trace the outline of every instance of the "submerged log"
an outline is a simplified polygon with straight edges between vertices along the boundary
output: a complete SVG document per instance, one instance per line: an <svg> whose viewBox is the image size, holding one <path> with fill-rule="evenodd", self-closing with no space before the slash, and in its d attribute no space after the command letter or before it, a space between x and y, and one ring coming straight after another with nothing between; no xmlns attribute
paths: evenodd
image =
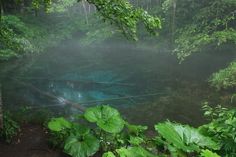
<svg viewBox="0 0 236 157"><path fill-rule="evenodd" d="M15 80L17 83L29 88L34 91L42 95L52 99L56 99L56 100L60 101L61 97L58 97L48 92L43 91L31 84L27 83L17 80ZM64 98L63 99L63 103L67 105L69 105L73 107L78 109L83 112L85 111L85 107L84 107L77 103L71 101Z"/></svg>
<svg viewBox="0 0 236 157"><path fill-rule="evenodd" d="M158 92L154 93L143 94L139 95L129 96L118 97L105 99L99 100L89 101L83 102L79 102L82 104L87 104L96 103L108 101L122 100L127 99L139 98L146 97L161 95L164 93Z"/></svg>
<svg viewBox="0 0 236 157"><path fill-rule="evenodd" d="M43 80L48 81L63 82L78 83L86 83L97 84L110 85L125 86L136 86L133 84L124 83L112 82L100 82L88 80L76 80L60 79L48 78L44 78L28 77L29 78L23 77L18 77L18 79L25 80Z"/></svg>
<svg viewBox="0 0 236 157"><path fill-rule="evenodd" d="M2 92L1 83L0 85L0 129L4 128L3 127L3 105L2 96Z"/></svg>

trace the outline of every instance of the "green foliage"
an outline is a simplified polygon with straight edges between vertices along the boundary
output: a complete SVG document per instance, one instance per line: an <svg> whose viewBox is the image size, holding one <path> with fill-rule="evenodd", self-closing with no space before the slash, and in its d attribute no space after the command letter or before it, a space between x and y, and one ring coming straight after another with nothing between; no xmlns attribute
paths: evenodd
<svg viewBox="0 0 236 157"><path fill-rule="evenodd" d="M209 118L211 121L209 124L203 125L200 129L202 133L206 135L211 137L221 145L221 150L220 148L219 154L220 154L227 157L232 157L236 155L236 143L235 139L236 135L235 129L236 131L236 110L234 109L229 110L229 109L219 106L215 108L211 108L210 106L206 105L202 108L205 110L205 116Z"/></svg>
<svg viewBox="0 0 236 157"><path fill-rule="evenodd" d="M174 50L174 51L177 55L178 59L183 60L187 57L191 55L193 52L197 52L201 50L201 48L205 46L206 45L210 44L213 40L207 33L196 33L197 29L198 31L199 29L197 25L189 25L180 30L179 28L178 33L181 34L175 41L177 46L176 47Z"/></svg>
<svg viewBox="0 0 236 157"><path fill-rule="evenodd" d="M148 32L155 35L156 34L156 30L161 28L161 23L159 18L150 15L144 10L140 8L135 8L126 0L88 0L88 2L96 6L97 9L100 14L103 18L104 20L108 20L112 23L113 23L121 29L126 37L136 40L138 39L137 36L137 26L140 22L144 24Z"/></svg>
<svg viewBox="0 0 236 157"><path fill-rule="evenodd" d="M56 147L63 148L66 140L70 133L70 129L72 128L72 123L71 123L65 119L61 117L57 118L52 118L48 123L48 125L47 125L50 130L50 133L49 142L52 147Z"/></svg>
<svg viewBox="0 0 236 157"><path fill-rule="evenodd" d="M71 33L77 31L80 24L81 17L73 16L67 17L65 20L64 17L58 18L54 18L53 21L48 17L41 18L41 17L37 18L30 16L23 17L19 17L11 15L3 16L0 27L1 27L0 36L0 60L7 60L12 58L19 57L25 54L43 52L46 48L55 46L64 39L71 37ZM49 24L48 21L52 21Z"/></svg>
<svg viewBox="0 0 236 157"><path fill-rule="evenodd" d="M133 145L140 145L145 142L143 138L139 137L130 136L129 143Z"/></svg>
<svg viewBox="0 0 236 157"><path fill-rule="evenodd" d="M0 60L6 60L21 56L24 54L41 52L45 50L45 48L54 46L64 39L70 37L71 33L79 30L84 24L84 14L77 14L69 12L68 9L74 7L78 0L59 0L55 1L49 0L30 0L31 6L28 6L28 3L24 3L25 7L21 9L30 10L33 8L37 16L42 10L55 16L52 20L50 15L32 17L31 15L21 16L23 17L10 15L2 16L1 20L0 43ZM137 40L137 26L141 23L145 26L148 32L152 34L156 34L158 29L161 27L160 19L149 14L143 9L134 7L126 0L106 1L108 0L89 0L88 2L96 6L98 12L104 21L108 21L106 27L96 27L97 30L93 30L87 31L86 39L80 41L85 44L90 44L96 41L96 37L103 39L113 36L114 32L119 32L112 27L108 27L111 23L118 27L125 36L132 39ZM20 1L13 6L21 8L22 1ZM91 28L88 24L85 27ZM91 26L95 25L92 21Z"/></svg>
<svg viewBox="0 0 236 157"><path fill-rule="evenodd" d="M157 130L161 137L165 139L165 141L162 141L164 145L165 144L169 144L166 146L170 145L170 148L175 148L176 150L176 152L180 150L187 153L192 152L201 152L199 151L203 148L207 148L211 149L216 150L219 148L218 144L210 139L210 138L199 133L200 132L196 129L186 125L186 126L179 124L175 124L170 122L166 122L164 123L160 123L156 125L155 126L156 131Z"/></svg>
<svg viewBox="0 0 236 157"><path fill-rule="evenodd" d="M47 12L49 12L50 7L52 3L52 0L32 0L31 4L32 2L32 8L36 11L40 9L41 8L42 8Z"/></svg>
<svg viewBox="0 0 236 157"><path fill-rule="evenodd" d="M236 62L232 62L227 68L223 69L218 72L214 73L211 77L209 81L212 86L219 90L222 89L227 89L236 87Z"/></svg>
<svg viewBox="0 0 236 157"><path fill-rule="evenodd" d="M33 110L31 107L27 106L23 106L15 111L11 111L11 112L13 115L13 119L15 119L18 123L23 124L42 124L42 125L50 119L53 115L54 114L47 109L41 109Z"/></svg>
<svg viewBox="0 0 236 157"><path fill-rule="evenodd" d="M111 156L115 154L120 156L124 156L127 154L132 154L135 156L143 155L142 156L148 155L152 155L146 149L141 147L141 143L145 143L144 131L148 128L140 125L137 126L126 123L124 121L117 110L106 105L101 105L103 106L98 106L89 108L85 111L84 116L85 123L91 122L97 124L97 127L89 129L81 125L76 122L69 122L63 118L53 118L48 124L48 128L50 132L51 137L56 144L63 143L63 146L59 145L54 145L60 148L64 147L64 151L68 154L74 157L85 157L90 156L97 152L101 148L104 152L108 152L102 156ZM126 149L127 146L134 146L129 148ZM89 131L92 129L94 131ZM125 129L125 125L127 128Z"/></svg>
<svg viewBox="0 0 236 157"><path fill-rule="evenodd" d="M84 115L86 119L90 122L96 123L97 125L98 126L105 131L111 133L118 133L122 130L124 126L124 122L119 113L117 110L108 106L98 106L94 107L87 109Z"/></svg>
<svg viewBox="0 0 236 157"><path fill-rule="evenodd" d="M83 132L79 131L75 132L77 133L72 134L67 138L65 142L64 151L68 154L74 157L86 157L91 156L96 153L99 149L99 140L92 134L88 131Z"/></svg>
<svg viewBox="0 0 236 157"><path fill-rule="evenodd" d="M124 123L124 121L117 110L106 105L101 106L91 107L87 109L83 115L84 118L79 121L70 122L62 118L53 119L48 124L51 135L59 135L64 138L54 138L54 140L64 144L59 148L63 148L65 152L73 157L85 157L93 155L99 150L103 153L103 157L143 157L166 156L170 155L174 157L184 157L193 154L198 155L203 157L208 155L217 156L213 151L218 151L219 147L219 141L214 138L212 139L210 135L203 135L199 130L186 125L184 125L168 122L156 124L155 128L159 134L155 137L148 137L144 134L148 127L139 125L134 125L127 122L121 126L116 127L121 124L113 121L117 118ZM81 125L81 123L85 124L89 122L92 123L97 123L97 126L88 128ZM106 128L104 124L107 124Z"/></svg>
<svg viewBox="0 0 236 157"><path fill-rule="evenodd" d="M204 32L199 31L199 26L197 25L189 25L180 30L179 28L178 33L180 34L176 41L175 41L177 46L176 47L174 50L174 51L177 55L178 59L183 60L187 57L191 55L192 53L201 51L202 49L211 44L215 44L215 45L219 46L225 43L230 42L236 44L236 32L233 28L220 31L215 31L215 32L211 34Z"/></svg>
<svg viewBox="0 0 236 157"><path fill-rule="evenodd" d="M141 135L149 128L146 126L138 125L134 125L127 123L126 124L127 128L130 134L135 134L133 135L139 136L141 133Z"/></svg>
<svg viewBox="0 0 236 157"><path fill-rule="evenodd" d="M65 12L70 8L76 4L78 0L57 0L56 2L54 1L49 5L48 10L49 13L58 13Z"/></svg>
<svg viewBox="0 0 236 157"><path fill-rule="evenodd" d="M50 131L50 143L55 147L63 148L65 153L66 153L74 157L85 157L90 156L97 152L99 149L99 140L92 134L91 134L89 129L88 128L81 125L75 124L77 123L72 123L61 117L60 118L56 118L50 119L52 120L48 122L48 128Z"/></svg>
<svg viewBox="0 0 236 157"><path fill-rule="evenodd" d="M88 0L88 2L96 6L97 9L100 14L103 18L105 20L107 20L119 27L123 32L125 36L132 39L137 40L137 25L141 22L144 24L148 32L152 34L156 34L156 30L160 28L161 27L161 23L159 18L150 15L144 10L140 8L135 8L126 0L92 0ZM47 12L63 12L68 8L72 6L78 1L81 1L79 0L60 0L55 2L51 0L33 0L32 2L32 6L36 13L37 15L37 11L41 9L42 8Z"/></svg>
<svg viewBox="0 0 236 157"><path fill-rule="evenodd" d="M78 0L59 0L55 1L51 0L32 0L31 5L33 6L31 6L36 12L42 10L42 9L47 13L61 13L66 11L71 7L76 4Z"/></svg>
<svg viewBox="0 0 236 157"><path fill-rule="evenodd" d="M18 17L14 16L3 16L2 19L0 29L1 29L0 34L0 59L5 60L6 60L12 57L15 57L25 52L30 52L34 51L34 48L32 44L29 40L28 38L31 31L28 28Z"/></svg>
<svg viewBox="0 0 236 157"><path fill-rule="evenodd" d="M88 26L86 26L90 28L87 32L85 37L80 38L78 42L82 45L85 46L92 45L103 42L103 41L112 37L115 33L115 32L111 26L104 23L99 25L102 25L97 27L100 27L95 29L96 30L93 30L94 22L92 22L92 24ZM99 22L101 21L96 21Z"/></svg>
<svg viewBox="0 0 236 157"><path fill-rule="evenodd" d="M107 152L105 153L104 153L102 157L117 157L111 152Z"/></svg>
<svg viewBox="0 0 236 157"><path fill-rule="evenodd" d="M12 119L12 115L8 112L4 112L3 119L3 129L0 129L0 137L4 139L7 143L11 143L13 139L19 132L20 131L20 127L18 123Z"/></svg>
<svg viewBox="0 0 236 157"><path fill-rule="evenodd" d="M130 147L126 148L122 147L122 148L116 150L116 151L120 157L132 157L130 156L135 157L156 157L156 156L152 154L143 148L141 147Z"/></svg>
<svg viewBox="0 0 236 157"><path fill-rule="evenodd" d="M127 123L126 124L127 129L129 137L129 138L128 142L132 145L134 146L138 146L144 143L146 143L147 138L146 138L145 134L145 130L146 132L148 128L147 126L138 125L134 125Z"/></svg>
<svg viewBox="0 0 236 157"><path fill-rule="evenodd" d="M229 43L236 44L235 16L235 11L236 3L230 0L210 0L206 1L200 0L201 1L194 0L186 3L185 2L177 1L176 19L175 23L177 28L174 33L176 39L175 41L176 47L174 51L177 55L180 60L184 60L188 56L195 52L199 52L205 47L210 45L216 47L221 45L225 43ZM173 26L173 23L168 24ZM173 9L170 6L169 9Z"/></svg>
<svg viewBox="0 0 236 157"><path fill-rule="evenodd" d="M215 153L211 152L213 151L207 150L202 150L201 157L221 157Z"/></svg>
<svg viewBox="0 0 236 157"><path fill-rule="evenodd" d="M71 123L66 120L62 117L58 118L55 118L51 119L51 120L48 124L48 128L53 131L57 132L61 131L65 129L70 129L72 125Z"/></svg>

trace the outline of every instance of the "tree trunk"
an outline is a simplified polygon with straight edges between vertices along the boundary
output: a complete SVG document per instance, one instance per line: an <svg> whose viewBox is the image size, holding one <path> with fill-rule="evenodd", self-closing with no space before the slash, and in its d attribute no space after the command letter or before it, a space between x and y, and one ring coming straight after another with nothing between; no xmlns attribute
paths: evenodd
<svg viewBox="0 0 236 157"><path fill-rule="evenodd" d="M87 9L85 3L85 2L86 1L82 0L82 5L84 10L86 23L86 24L90 23L88 21L88 16Z"/></svg>
<svg viewBox="0 0 236 157"><path fill-rule="evenodd" d="M88 7L88 11L90 15L91 13L91 7L89 3Z"/></svg>
<svg viewBox="0 0 236 157"><path fill-rule="evenodd" d="M25 1L24 0L20 2L20 13L23 14L24 13L25 5Z"/></svg>
<svg viewBox="0 0 236 157"><path fill-rule="evenodd" d="M172 3L172 14L171 29L171 43L173 47L174 41L175 30L176 16L176 0L173 0Z"/></svg>

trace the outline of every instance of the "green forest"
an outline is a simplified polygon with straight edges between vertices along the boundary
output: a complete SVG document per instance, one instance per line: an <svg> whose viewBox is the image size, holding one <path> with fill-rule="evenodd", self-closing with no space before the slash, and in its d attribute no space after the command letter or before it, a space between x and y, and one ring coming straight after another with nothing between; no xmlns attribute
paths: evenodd
<svg viewBox="0 0 236 157"><path fill-rule="evenodd" d="M119 157L236 157L236 36L236 0L64 0L0 0L0 157Z"/></svg>

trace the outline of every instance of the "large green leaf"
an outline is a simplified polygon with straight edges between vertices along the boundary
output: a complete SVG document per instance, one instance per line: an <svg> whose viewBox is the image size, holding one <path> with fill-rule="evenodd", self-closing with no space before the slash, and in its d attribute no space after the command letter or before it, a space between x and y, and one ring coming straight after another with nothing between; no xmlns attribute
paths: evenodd
<svg viewBox="0 0 236 157"><path fill-rule="evenodd" d="M71 128L72 126L72 124L64 118L62 117L58 117L60 118L56 118L50 119L52 120L48 123L48 127L51 131L55 131L58 132L64 129Z"/></svg>
<svg viewBox="0 0 236 157"><path fill-rule="evenodd" d="M215 142L209 137L207 137L201 134L198 130L187 125L183 126L185 125L174 124L174 127L175 129L178 133L183 141L188 145L195 144L203 148L207 148L216 149L214 150L219 149L219 145Z"/></svg>
<svg viewBox="0 0 236 157"><path fill-rule="evenodd" d="M209 150L202 150L201 155L201 157L220 157L218 154L214 153Z"/></svg>
<svg viewBox="0 0 236 157"><path fill-rule="evenodd" d="M78 134L82 136L87 134L91 131L90 130L89 128L85 126L80 124L76 124L74 123L72 128L71 129L71 133Z"/></svg>
<svg viewBox="0 0 236 157"><path fill-rule="evenodd" d="M107 152L105 153L104 153L102 157L117 157L111 152Z"/></svg>
<svg viewBox="0 0 236 157"><path fill-rule="evenodd" d="M199 152L201 147L202 148L219 149L219 148L218 144L213 141L208 137L204 136L201 134L200 134L198 130L189 126L171 123L172 122L164 122L166 123L161 123L157 125L155 125L155 128L162 137L169 143L173 145L177 148L182 150L186 152L192 152L197 151Z"/></svg>
<svg viewBox="0 0 236 157"><path fill-rule="evenodd" d="M108 106L102 105L104 106L100 106L92 107L87 109L84 115L86 119L90 122L94 122L95 123L102 129L107 132L112 133L119 133L124 127L124 121L121 117L118 111L115 109Z"/></svg>
<svg viewBox="0 0 236 157"><path fill-rule="evenodd" d="M188 150L191 148L187 148L183 141L179 135L176 131L171 123L167 122L168 123L160 123L157 125L155 125L155 130L157 130L160 135L170 143L172 144L179 149ZM192 148L191 149L192 151Z"/></svg>
<svg viewBox="0 0 236 157"><path fill-rule="evenodd" d="M143 148L141 147L132 147L126 148L122 147L122 148L116 150L116 151L119 155L121 157L156 157L156 156L152 154Z"/></svg>
<svg viewBox="0 0 236 157"><path fill-rule="evenodd" d="M86 157L94 155L99 149L99 141L96 137L89 133L87 134L82 136L78 134L76 135L73 134L68 137L65 143L64 149L65 153L66 153L72 156L73 157Z"/></svg>

